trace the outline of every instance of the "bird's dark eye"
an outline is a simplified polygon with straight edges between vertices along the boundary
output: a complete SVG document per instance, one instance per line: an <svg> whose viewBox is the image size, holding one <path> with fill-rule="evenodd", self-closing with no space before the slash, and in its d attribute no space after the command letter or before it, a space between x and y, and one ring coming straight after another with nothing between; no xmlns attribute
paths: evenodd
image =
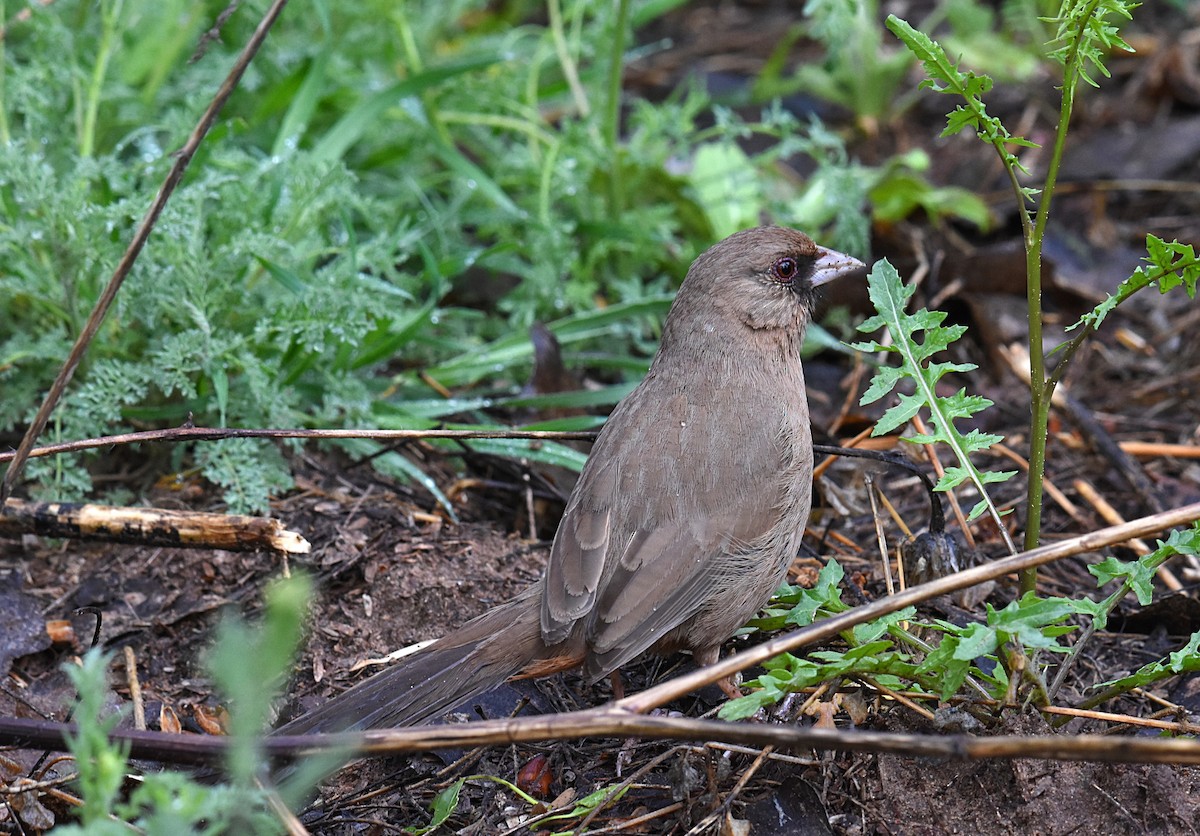
<svg viewBox="0 0 1200 836"><path fill-rule="evenodd" d="M777 260L772 267L772 272L777 280L785 282L790 282L795 279L799 271L799 266L797 260L792 257L784 257Z"/></svg>

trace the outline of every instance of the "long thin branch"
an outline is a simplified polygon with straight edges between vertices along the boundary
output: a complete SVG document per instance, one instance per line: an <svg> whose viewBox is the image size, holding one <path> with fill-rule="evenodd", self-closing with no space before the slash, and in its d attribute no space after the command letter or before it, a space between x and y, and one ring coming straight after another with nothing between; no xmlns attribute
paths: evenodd
<svg viewBox="0 0 1200 836"><path fill-rule="evenodd" d="M43 430L106 315L119 290L135 263L158 219L200 145L286 4L287 0L274 0L232 68L184 145L175 155L175 160L156 196L139 225L127 249L121 258L39 409L21 441L0 485L0 503L8 497L27 460L36 440Z"/></svg>
<svg viewBox="0 0 1200 836"><path fill-rule="evenodd" d="M1152 534L1200 519L1200 502L1122 524L1102 529L1012 556L996 560L917 586L817 622L621 700L616 705L636 713L648 711L781 654L834 636L855 626L927 600L1068 557Z"/></svg>
<svg viewBox="0 0 1200 836"><path fill-rule="evenodd" d="M425 430L229 428L185 427L120 434L42 446L28 451L28 458L41 457L112 446L149 442L173 442L238 438L284 439L289 438L316 439L364 439L387 440L456 439L515 439L573 441L594 441L598 431L460 430L431 429ZM0 464L20 454L18 449L17 453L0 453Z"/></svg>
<svg viewBox="0 0 1200 836"><path fill-rule="evenodd" d="M1098 735L973 737L964 735L943 736L800 728L789 725L748 724L688 718L630 715L611 707L574 713L569 730L556 721L565 715L548 715L519 721L513 720L449 725L420 730L416 728L363 733L362 754L394 754L402 741L406 751L475 747L500 732L507 737L506 743L562 738L565 730L572 739L606 736L729 742L791 750L804 749L875 752L937 757L1013 757L1080 760L1200 764L1200 742L1193 740L1156 740ZM326 749L353 742L353 734L340 741L335 735ZM267 741L282 746L287 737ZM302 739L292 738L293 745ZM1140 745L1148 743L1172 745Z"/></svg>
<svg viewBox="0 0 1200 836"><path fill-rule="evenodd" d="M611 706L557 715L333 735L266 738L263 745L269 755L302 757L334 752L349 757L529 742L606 737L715 741L788 750L854 751L943 758L1016 758L1200 765L1200 743L1190 739L1155 739L1093 735L1058 736L1050 735L974 737L965 735L928 735L823 729L630 714ZM131 757L178 763L209 764L218 762L226 755L230 742L228 737L175 734L119 729L110 732L109 739L129 744ZM78 733L73 724L0 717L0 742L23 748L64 748L66 736Z"/></svg>

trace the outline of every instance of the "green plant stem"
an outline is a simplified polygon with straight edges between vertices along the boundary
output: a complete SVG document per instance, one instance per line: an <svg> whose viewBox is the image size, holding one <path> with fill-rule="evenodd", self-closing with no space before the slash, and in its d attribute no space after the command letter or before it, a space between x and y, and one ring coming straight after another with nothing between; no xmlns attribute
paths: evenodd
<svg viewBox="0 0 1200 836"><path fill-rule="evenodd" d="M402 12L403 4L399 4L393 16L411 75L419 74L424 71L423 61L411 26L406 15ZM429 124L439 138L446 146L454 147L454 140L443 123L431 91L423 90L418 95Z"/></svg>
<svg viewBox="0 0 1200 836"><path fill-rule="evenodd" d="M115 46L118 22L123 6L123 0L114 0L102 13L102 30L98 52L88 89L79 139L80 157L89 158L94 155L97 116L105 77Z"/></svg>
<svg viewBox="0 0 1200 836"><path fill-rule="evenodd" d="M554 170L561 148L561 141L555 141L549 147L542 164L538 193L538 217L540 222L549 228L552 224L551 209L551 189Z"/></svg>
<svg viewBox="0 0 1200 836"><path fill-rule="evenodd" d="M552 146L558 143L557 137L551 132L546 130L530 119L494 114L443 110L438 113L443 124L462 124L476 126L485 126L510 131L524 135L534 142L547 146Z"/></svg>
<svg viewBox="0 0 1200 836"><path fill-rule="evenodd" d="M0 145L5 146L9 145L11 138L7 116L7 110L4 96L6 76L5 72L6 60L5 44L7 39L0 39ZM7 21L6 3L0 0L0 21Z"/></svg>
<svg viewBox="0 0 1200 836"><path fill-rule="evenodd" d="M1100 0L1093 0L1078 29L1065 62L1059 118L1046 176L1032 229L1026 228L1027 301L1028 305L1031 406L1030 448L1028 478L1028 511L1024 541L1025 551L1036 548L1040 542L1049 410L1058 377L1046 378L1042 323L1042 258L1044 237L1073 109L1074 96L1080 79L1082 57L1079 49L1086 33L1086 24L1096 12ZM1020 589L1022 594L1035 591L1037 576L1036 568L1020 574Z"/></svg>
<svg viewBox="0 0 1200 836"><path fill-rule="evenodd" d="M560 0L548 0L547 6L548 20L554 46L563 74L575 102L576 109L581 117L587 117L591 111L586 92L580 81L577 66L571 54L566 40Z"/></svg>
<svg viewBox="0 0 1200 836"><path fill-rule="evenodd" d="M1099 619L1094 615L1059 666L1054 679L1048 690L1048 697L1053 701L1079 657L1081 652L1098 628ZM1121 600L1134 589L1132 582L1126 581L1101 603L1101 610L1105 621ZM1093 701L1088 700L1078 707L1087 709L1099 704L1115 694ZM1155 572L1165 562L1165 558L1152 565ZM1053 723L1056 727L1067 723L1069 718L1064 718Z"/></svg>
<svg viewBox="0 0 1200 836"><path fill-rule="evenodd" d="M1043 350L1041 288L1041 237L1036 234L1026 239L1027 294L1029 334L1031 421L1029 463L1027 489L1027 516L1024 543L1025 551L1038 547L1040 536L1050 393L1045 378L1045 362ZM1020 594L1034 591L1037 578L1037 569L1031 569L1020 573Z"/></svg>
<svg viewBox="0 0 1200 836"><path fill-rule="evenodd" d="M1079 330L1078 334L1061 348L1063 356L1050 375L1047 382L1052 391L1062 379L1081 346L1096 330L1095 326L1089 322Z"/></svg>
<svg viewBox="0 0 1200 836"><path fill-rule="evenodd" d="M604 138L609 160L609 202L610 218L617 219L622 211L624 203L618 140L619 134L624 51L630 4L629 0L618 0L612 40L608 75L606 111L604 118Z"/></svg>

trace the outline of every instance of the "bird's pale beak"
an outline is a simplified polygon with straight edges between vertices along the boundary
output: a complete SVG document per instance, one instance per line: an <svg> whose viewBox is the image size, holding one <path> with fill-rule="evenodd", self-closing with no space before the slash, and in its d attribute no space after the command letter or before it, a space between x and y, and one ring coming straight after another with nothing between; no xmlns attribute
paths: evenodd
<svg viewBox="0 0 1200 836"><path fill-rule="evenodd" d="M810 278L813 286L818 286L865 268L864 263L848 255L822 247L818 247L819 254Z"/></svg>

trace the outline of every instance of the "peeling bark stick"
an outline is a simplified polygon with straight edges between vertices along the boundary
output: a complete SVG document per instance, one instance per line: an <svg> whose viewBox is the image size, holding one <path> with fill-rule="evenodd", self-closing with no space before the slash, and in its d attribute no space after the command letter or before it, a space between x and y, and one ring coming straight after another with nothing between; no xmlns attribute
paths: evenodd
<svg viewBox="0 0 1200 836"><path fill-rule="evenodd" d="M24 534L69 538L80 538L133 544L252 551L265 548L284 553L308 553L311 547L308 541L298 533L285 529L280 521L272 518L147 508L118 507L75 503L34 503L10 498L0 509L0 537L14 537Z"/></svg>

